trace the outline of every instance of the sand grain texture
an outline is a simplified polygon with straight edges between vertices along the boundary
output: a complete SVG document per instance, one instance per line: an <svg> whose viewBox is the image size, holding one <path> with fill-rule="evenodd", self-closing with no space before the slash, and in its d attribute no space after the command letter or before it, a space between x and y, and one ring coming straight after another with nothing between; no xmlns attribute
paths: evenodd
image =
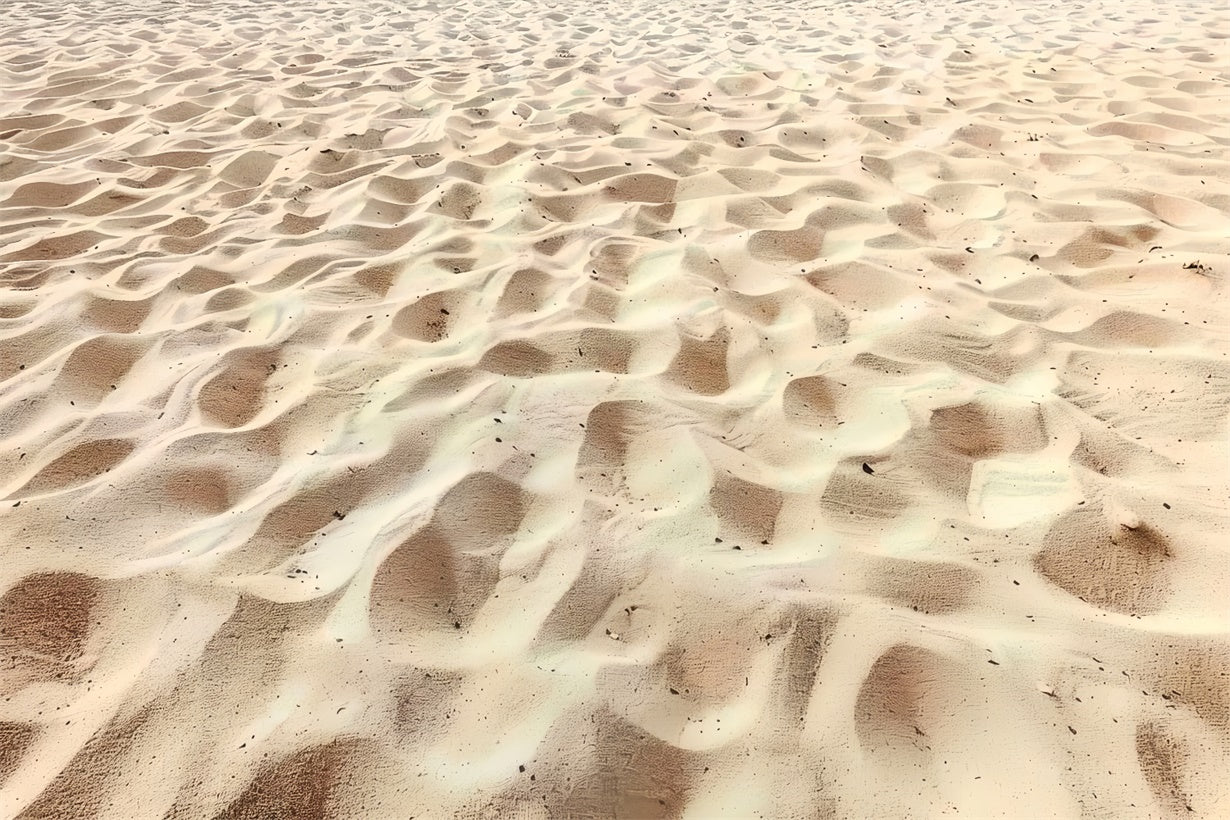
<svg viewBox="0 0 1230 820"><path fill-rule="evenodd" d="M469 3L12 0L0 21L0 813L2 818L567 818L1230 817L1230 309L1230 19L1216 3L891 2Z"/></svg>

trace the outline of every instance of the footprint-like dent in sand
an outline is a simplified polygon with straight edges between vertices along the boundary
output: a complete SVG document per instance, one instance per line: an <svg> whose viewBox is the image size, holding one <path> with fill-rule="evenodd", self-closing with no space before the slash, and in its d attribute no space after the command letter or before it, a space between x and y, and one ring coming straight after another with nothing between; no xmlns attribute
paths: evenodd
<svg viewBox="0 0 1230 820"><path fill-rule="evenodd" d="M949 614L959 612L976 600L982 580L980 574L974 569L954 563L881 558L870 569L869 588L873 593L901 606L923 614Z"/></svg>
<svg viewBox="0 0 1230 820"><path fill-rule="evenodd" d="M611 199L622 202L639 202L660 204L673 201L677 187L677 180L652 174L644 173L622 176L614 179L608 183L604 190Z"/></svg>
<svg viewBox="0 0 1230 820"><path fill-rule="evenodd" d="M219 820L262 820L266 818L301 818L305 820L325 820L346 810L347 798L345 784L360 775L370 756L370 744L359 739L340 738L329 743L300 750L281 759L263 764L245 790L218 815Z"/></svg>
<svg viewBox="0 0 1230 820"><path fill-rule="evenodd" d="M400 545L382 561L373 580L370 614L373 629L387 640L398 642L397 634L433 630L459 631L468 627L492 593L499 578L498 551L519 528L529 500L525 491L515 484L492 473L476 473L455 484L441 499L431 522Z"/></svg>
<svg viewBox="0 0 1230 820"><path fill-rule="evenodd" d="M27 751L38 735L37 727L28 724L13 722L0 722L0 785L4 784L21 763Z"/></svg>
<svg viewBox="0 0 1230 820"><path fill-rule="evenodd" d="M726 327L720 327L708 336L700 338L681 331L678 352L666 371L667 378L687 390L703 396L717 396L727 391L731 385L727 362L730 333Z"/></svg>
<svg viewBox="0 0 1230 820"><path fill-rule="evenodd" d="M153 299L133 300L112 299L97 297L88 302L82 312L83 319L103 331L113 333L132 333L138 330L152 309Z"/></svg>
<svg viewBox="0 0 1230 820"><path fill-rule="evenodd" d="M1192 811L1191 802L1184 789L1184 769L1187 763L1187 745L1182 737L1175 736L1164 725L1146 721L1138 726L1136 732L1136 750L1137 758L1145 779L1157 800L1167 811L1180 816L1185 812Z"/></svg>
<svg viewBox="0 0 1230 820"><path fill-rule="evenodd" d="M636 436L638 429L645 429L650 415L643 402L625 400L603 402L592 408L587 417L584 437L577 459L576 473L578 478L592 477L596 474L612 474L626 466L629 448Z"/></svg>
<svg viewBox="0 0 1230 820"><path fill-rule="evenodd" d="M790 380L783 393L783 410L787 418L799 424L812 427L833 427L837 424L835 386L827 377L814 376Z"/></svg>
<svg viewBox="0 0 1230 820"><path fill-rule="evenodd" d="M96 247L109 238L107 235L94 231L87 230L39 240L30 245L0 256L0 262L34 261L39 260L43 261L60 260L78 255L89 249Z"/></svg>
<svg viewBox="0 0 1230 820"><path fill-rule="evenodd" d="M152 346L151 341L108 337L97 337L86 342L74 349L62 366L59 377L63 384L65 395L78 403L96 403L124 383L126 377L133 366Z"/></svg>
<svg viewBox="0 0 1230 820"><path fill-rule="evenodd" d="M234 495L226 472L220 469L182 470L171 474L166 481L166 496L173 502L187 509L206 514L219 514L229 509Z"/></svg>
<svg viewBox="0 0 1230 820"><path fill-rule="evenodd" d="M22 487L18 494L22 496L58 491L86 483L110 471L126 459L135 448L136 442L129 439L98 439L80 444L70 449L45 466Z"/></svg>
<svg viewBox="0 0 1230 820"><path fill-rule="evenodd" d="M1049 581L1070 594L1093 606L1123 614L1145 614L1158 611L1166 605L1171 590L1169 566L1173 552L1168 539L1147 523L1113 524L1103 512L1091 509L1068 513L1046 534L1041 551L1034 557L1034 566Z"/></svg>
<svg viewBox="0 0 1230 820"><path fill-rule="evenodd" d="M1041 409L1034 405L1023 407L987 402L971 402L961 405L938 409L931 413L929 426L941 446L961 455L974 459L983 459L1006 453L1025 453L1034 452L1046 446L1047 438Z"/></svg>
<svg viewBox="0 0 1230 820"><path fill-rule="evenodd" d="M870 520L888 520L898 517L908 509L912 502L912 494L908 485L898 478L889 475L868 473L861 458L841 462L833 472L824 489L820 501L821 507L838 521L846 517Z"/></svg>
<svg viewBox="0 0 1230 820"><path fill-rule="evenodd" d="M465 556L443 531L428 526L395 549L381 564L373 581L370 614L373 630L387 640L397 643L399 634L411 634L428 630L459 630L468 627L499 579L498 567L490 556Z"/></svg>
<svg viewBox="0 0 1230 820"><path fill-rule="evenodd" d="M709 496L709 502L721 523L723 530L731 535L758 542L772 540L775 531L777 518L783 504L783 494L779 491L761 484L745 480L725 470L717 470Z"/></svg>
<svg viewBox="0 0 1230 820"><path fill-rule="evenodd" d="M526 774L576 784L573 788L549 794L538 800L553 814L570 817L598 816L633 817L654 820L680 817L693 788L693 783L703 771L699 755L682 750L654 736L617 715L601 711L594 714L576 714L573 725L585 741L572 752L566 754L560 741L566 736L555 727L543 740L537 760L528 765Z"/></svg>
<svg viewBox="0 0 1230 820"><path fill-rule="evenodd" d="M394 332L407 338L430 343L439 342L447 337L453 324L460 319L457 315L460 311L457 295L449 291L439 291L425 295L401 310L393 317L392 327Z"/></svg>
<svg viewBox="0 0 1230 820"><path fill-rule="evenodd" d="M36 797L19 816L33 820L48 820L88 812L95 815L131 811L131 805L116 805L123 802L110 791L115 784L123 779L132 756L138 755L138 735L149 725L150 711L146 707L133 716L124 716L113 719L92 735L59 773Z"/></svg>
<svg viewBox="0 0 1230 820"><path fill-rule="evenodd" d="M482 368L498 374L525 378L550 373L554 364L554 357L534 344L523 340L510 340L497 343L485 353L479 363Z"/></svg>
<svg viewBox="0 0 1230 820"><path fill-rule="evenodd" d="M243 426L255 418L264 407L264 387L280 360L280 353L274 348L263 349L244 349L228 353L220 363L220 372L205 383L197 397L198 406L203 416L211 423L230 428Z"/></svg>
<svg viewBox="0 0 1230 820"><path fill-rule="evenodd" d="M894 758L904 757L920 764L928 759L933 751L927 739L935 730L935 726L946 721L959 696L956 690L958 669L951 661L928 649L906 644L899 644L888 649L875 661L862 683L854 707L854 717L858 740L865 753L889 766L894 765Z"/></svg>
<svg viewBox="0 0 1230 820"><path fill-rule="evenodd" d="M497 317L501 318L523 313L532 313L539 310L546 304L552 293L555 281L553 277L542 271L528 268L516 271L509 279L502 292L495 311Z"/></svg>
<svg viewBox="0 0 1230 820"><path fill-rule="evenodd" d="M84 673L85 653L97 620L94 609L101 601L102 583L95 578L75 573L54 572L29 575L7 590L0 599L0 638L5 646L7 662L0 676L8 679L13 691L31 680L74 680Z"/></svg>
<svg viewBox="0 0 1230 820"><path fill-rule="evenodd" d="M483 196L480 187L460 181L447 188L436 205L442 213L453 219L461 221L469 221L482 204Z"/></svg>
<svg viewBox="0 0 1230 820"><path fill-rule="evenodd" d="M773 262L804 262L816 259L820 254L823 243L823 233L811 227L804 227L799 229L788 231L761 230L752 235L748 243L748 252L758 259Z"/></svg>

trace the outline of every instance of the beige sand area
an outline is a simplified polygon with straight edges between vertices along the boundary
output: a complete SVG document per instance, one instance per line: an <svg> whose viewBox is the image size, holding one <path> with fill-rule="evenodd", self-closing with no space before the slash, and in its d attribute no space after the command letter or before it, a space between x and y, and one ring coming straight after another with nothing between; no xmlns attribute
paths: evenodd
<svg viewBox="0 0 1230 820"><path fill-rule="evenodd" d="M497 2L9 0L0 36L0 817L31 818L1093 818L1230 817L1230 430L1230 17L1215 2Z"/></svg>

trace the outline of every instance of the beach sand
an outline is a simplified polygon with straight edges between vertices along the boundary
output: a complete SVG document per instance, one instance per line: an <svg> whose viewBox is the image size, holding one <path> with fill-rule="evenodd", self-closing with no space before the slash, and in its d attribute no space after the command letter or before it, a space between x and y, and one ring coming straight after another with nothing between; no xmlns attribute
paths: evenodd
<svg viewBox="0 0 1230 820"><path fill-rule="evenodd" d="M2 818L1093 818L1230 817L1230 302L1230 18L1212 2L481 2L417 6L384 2L14 2L0 21L0 810Z"/></svg>

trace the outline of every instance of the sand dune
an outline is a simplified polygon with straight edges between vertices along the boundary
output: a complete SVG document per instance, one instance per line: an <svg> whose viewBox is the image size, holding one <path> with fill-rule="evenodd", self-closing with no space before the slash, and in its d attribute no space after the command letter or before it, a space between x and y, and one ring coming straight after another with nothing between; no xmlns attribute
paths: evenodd
<svg viewBox="0 0 1230 820"><path fill-rule="evenodd" d="M476 2L456 5L215 0L56 3L14 0L0 25L0 738L0 816L18 818L1145 817L1230 816L1230 449L1230 20L1211 3L852 2L821 4Z"/></svg>

